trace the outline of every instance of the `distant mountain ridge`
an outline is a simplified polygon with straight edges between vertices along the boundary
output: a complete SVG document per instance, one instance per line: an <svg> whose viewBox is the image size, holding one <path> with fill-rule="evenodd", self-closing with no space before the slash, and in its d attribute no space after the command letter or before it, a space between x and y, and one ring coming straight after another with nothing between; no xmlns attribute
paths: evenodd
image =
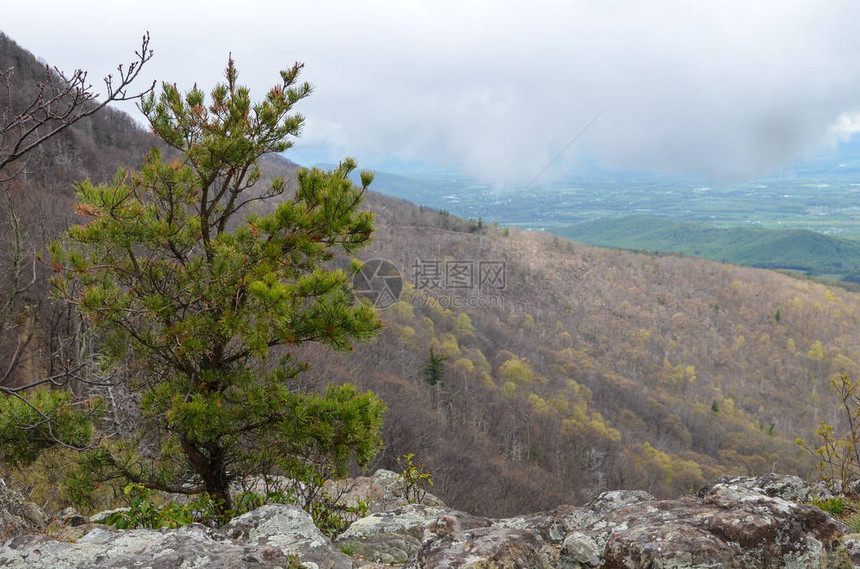
<svg viewBox="0 0 860 569"><path fill-rule="evenodd" d="M553 232L583 243L599 246L644 251L669 251L737 264L763 268L797 270L811 276L820 276L860 283L860 242L852 239L826 235L805 229L771 229L748 227L721 228L694 222L678 222L651 216L626 216L605 219L554 229Z"/></svg>

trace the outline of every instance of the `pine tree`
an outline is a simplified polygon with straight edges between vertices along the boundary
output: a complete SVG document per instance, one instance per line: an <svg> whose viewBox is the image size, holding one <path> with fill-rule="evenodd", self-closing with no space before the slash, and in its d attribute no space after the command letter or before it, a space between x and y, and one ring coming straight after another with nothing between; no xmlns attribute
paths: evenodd
<svg viewBox="0 0 860 569"><path fill-rule="evenodd" d="M281 72L281 80L261 102L252 103L248 89L237 84L237 71L231 58L226 69L226 82L213 88L209 102L198 87L182 94L175 85L164 84L159 97L151 95L140 104L156 135L178 152L179 158L168 162L159 150L151 150L139 172L120 171L110 185L79 184L76 212L88 221L69 230L66 241L50 245L57 291L77 307L104 339L105 368L131 370L129 388L138 393L141 430L136 436L104 437L83 456L85 480L120 478L158 490L188 494L209 493L224 514L231 506L229 484L246 476L277 471L300 480L309 480L323 471L342 475L352 459L364 465L380 445L379 431L385 405L370 393L359 393L352 385L330 386L322 394L297 391L290 381L308 366L290 356L290 348L315 341L339 350L350 350L353 341L370 339L381 324L372 309L352 301L349 271L333 268L334 254L349 255L367 243L373 230L373 213L358 209L373 175L362 170L360 189L347 178L356 164L349 158L333 171L299 170L295 195L278 201L271 214L248 213L248 205L284 195L286 180L276 177L263 190L258 162L266 154L284 152L299 133L304 118L291 108L311 93L310 85L298 82L301 64Z"/></svg>
<svg viewBox="0 0 860 569"><path fill-rule="evenodd" d="M447 355L435 353L433 348L431 347L429 356L425 363L423 370L424 380L431 386L441 386L445 371L444 368L444 362L450 358Z"/></svg>

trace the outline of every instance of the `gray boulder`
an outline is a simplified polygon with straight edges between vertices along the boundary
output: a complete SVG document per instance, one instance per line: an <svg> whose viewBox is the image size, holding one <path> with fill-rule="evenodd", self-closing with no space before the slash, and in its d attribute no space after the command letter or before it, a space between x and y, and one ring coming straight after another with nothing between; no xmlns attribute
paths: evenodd
<svg viewBox="0 0 860 569"><path fill-rule="evenodd" d="M203 526L193 525L174 530L115 530L96 528L75 543L53 541L42 535L21 536L6 543L0 551L0 566L13 568L89 569L94 567L117 569L147 568L154 569L173 569L180 567L190 569L246 567L250 569L275 568L289 568L289 557L280 549L272 546L225 543Z"/></svg>
<svg viewBox="0 0 860 569"><path fill-rule="evenodd" d="M265 505L232 520L219 531L221 536L234 543L248 543L260 546L274 547L286 553L298 555L299 559L306 565L315 564L317 569L350 569L355 566L352 559L334 548L329 540L314 524L310 515L300 508L292 505Z"/></svg>
<svg viewBox="0 0 860 569"><path fill-rule="evenodd" d="M645 568L720 567L724 569L830 567L851 567L850 553L841 538L851 530L818 508L767 495L761 486L747 482L743 485L716 483L700 496L664 501L646 500L601 511L601 498L586 507L600 516L566 537L560 557L574 567Z"/></svg>
<svg viewBox="0 0 860 569"><path fill-rule="evenodd" d="M347 552L359 563L369 563L389 565L403 565L420 550L421 540L406 534L388 533L381 533L359 540L338 541L338 545L342 551Z"/></svg>
<svg viewBox="0 0 860 569"><path fill-rule="evenodd" d="M313 524L309 515L293 505L266 506L237 518L218 531L195 523L176 530L116 530L102 526L94 529L74 543L50 540L44 535L21 536L7 542L0 549L0 566L14 568L88 569L93 567L122 569L129 568L173 569L180 566L187 569L220 568L289 568L292 554L309 569L352 569L355 565L351 558L334 549L329 541Z"/></svg>
<svg viewBox="0 0 860 569"><path fill-rule="evenodd" d="M411 569L461 567L492 568L527 567L633 569L730 568L804 568L809 567L850 568L860 549L860 540L845 526L818 508L781 497L815 497L820 489L792 477L767 476L760 479L725 479L707 488L698 496L672 500L657 500L647 493L639 491L607 491L584 507L563 506L548 512L478 523L476 518L452 511L440 515L426 526L420 548L406 565ZM393 519L388 528L395 528Z"/></svg>
<svg viewBox="0 0 860 569"><path fill-rule="evenodd" d="M41 508L26 499L19 493L7 487L5 483L0 478L0 536L13 537L31 533L45 527L50 519Z"/></svg>
<svg viewBox="0 0 860 569"><path fill-rule="evenodd" d="M426 528L432 524L440 515L445 514L449 510L436 506L428 506L421 504L411 504L387 511L378 512L352 523L349 528L335 539L336 546L345 551L350 551L353 556L362 561L390 564L404 564L417 553L421 547ZM488 520L484 520L484 525L490 525Z"/></svg>
<svg viewBox="0 0 860 569"><path fill-rule="evenodd" d="M813 499L824 500L832 499L834 496L823 482L809 483L796 476L771 473L758 477L729 476L722 477L713 484L704 488L697 494L701 497L707 495L714 486L739 486L768 496L781 498L785 500L808 502Z"/></svg>
<svg viewBox="0 0 860 569"><path fill-rule="evenodd" d="M375 513L355 521L340 535L335 540L339 543L365 539L371 536L388 533L407 535L421 540L425 527L448 510L440 507L411 504L388 511Z"/></svg>
<svg viewBox="0 0 860 569"><path fill-rule="evenodd" d="M371 512L379 512L403 506L408 504L405 492L405 488L397 473L383 469L379 469L371 476L362 476L343 480L327 481L323 489L331 496L337 498L347 506L356 506L360 501L366 504ZM423 494L420 504L431 506L439 506L444 507L444 503L437 497L428 492Z"/></svg>
<svg viewBox="0 0 860 569"><path fill-rule="evenodd" d="M481 525L469 527L476 520L472 518L462 520L454 512L440 516L426 528L422 546L413 559L406 566L411 569L440 568L487 569L544 568L549 569L552 565L543 543L539 536L530 531L501 526L487 526Z"/></svg>

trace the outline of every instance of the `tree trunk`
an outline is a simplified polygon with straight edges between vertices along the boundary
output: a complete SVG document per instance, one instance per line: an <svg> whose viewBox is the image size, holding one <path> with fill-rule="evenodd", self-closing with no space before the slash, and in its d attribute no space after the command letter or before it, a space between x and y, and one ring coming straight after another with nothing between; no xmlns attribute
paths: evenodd
<svg viewBox="0 0 860 569"><path fill-rule="evenodd" d="M182 448L197 473L202 479L207 492L214 501L216 514L221 521L226 521L227 512L232 509L232 505L229 487L230 481L224 463L223 449L216 444L210 444L201 449L183 437L182 442Z"/></svg>

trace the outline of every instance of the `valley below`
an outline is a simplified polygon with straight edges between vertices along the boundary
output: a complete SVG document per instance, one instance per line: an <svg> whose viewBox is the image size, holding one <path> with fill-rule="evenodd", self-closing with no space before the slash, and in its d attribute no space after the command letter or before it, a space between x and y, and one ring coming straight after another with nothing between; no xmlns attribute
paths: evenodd
<svg viewBox="0 0 860 569"><path fill-rule="evenodd" d="M829 235L860 237L860 144L853 142L843 145L820 157L749 180L717 180L692 176L616 170L585 165L575 168L551 168L528 185L490 186L459 172L438 168L382 167L376 183L377 191L458 215L525 229L541 229L554 232L557 228L587 222L631 216L656 216L673 222L697 222L716 227L758 227L770 229L806 229Z"/></svg>

